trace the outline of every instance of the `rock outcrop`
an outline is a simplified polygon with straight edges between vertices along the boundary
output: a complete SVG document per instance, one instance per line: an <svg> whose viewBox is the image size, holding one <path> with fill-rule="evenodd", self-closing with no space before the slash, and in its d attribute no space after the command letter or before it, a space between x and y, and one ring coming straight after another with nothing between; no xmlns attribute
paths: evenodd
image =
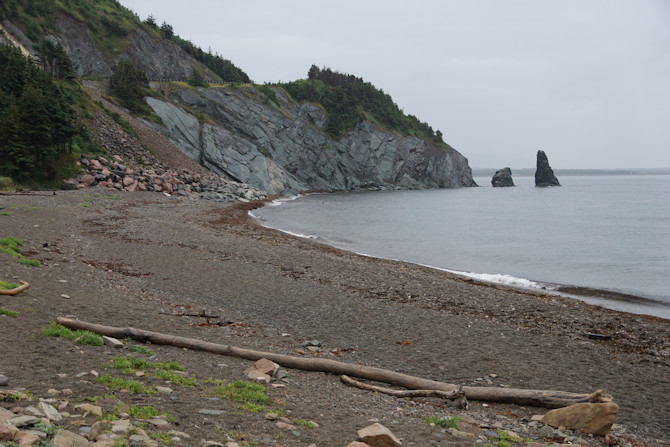
<svg viewBox="0 0 670 447"><path fill-rule="evenodd" d="M535 177L535 185L538 187L561 186L559 182L555 176L553 171L549 164L548 159L544 151L540 150L537 153L537 161Z"/></svg>
<svg viewBox="0 0 670 447"><path fill-rule="evenodd" d="M171 102L154 98L146 98L148 103L164 123L164 127L153 125L156 129L163 132L184 152L213 172L273 193L283 193L319 189L361 189L426 188L476 186L466 159L455 149L444 150L428 144L419 138L400 134L363 122L339 140L332 139L324 130L326 119L325 111L319 106L308 102L298 103L292 101L281 89L273 88L278 102L275 106L264 102L264 96L251 86L221 88L173 89L170 93ZM193 112L209 117L213 122L201 122Z"/></svg>
<svg viewBox="0 0 670 447"><path fill-rule="evenodd" d="M505 167L495 172L494 176L492 178L491 182L493 187L511 187L515 186L513 181L511 168Z"/></svg>

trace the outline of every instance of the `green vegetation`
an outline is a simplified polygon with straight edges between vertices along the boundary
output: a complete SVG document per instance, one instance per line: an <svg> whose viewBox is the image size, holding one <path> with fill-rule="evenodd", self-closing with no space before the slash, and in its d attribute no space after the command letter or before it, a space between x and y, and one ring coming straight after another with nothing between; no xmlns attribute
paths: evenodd
<svg viewBox="0 0 670 447"><path fill-rule="evenodd" d="M72 340L79 344L83 344L95 346L103 346L103 341L101 336L92 332L83 330L72 331L72 330L56 323L52 321L49 326L42 332L45 336L65 338L65 339Z"/></svg>
<svg viewBox="0 0 670 447"><path fill-rule="evenodd" d="M126 349L132 352L137 352L142 354L148 357L150 357L154 355L154 351L144 346L140 345L128 345L127 344Z"/></svg>
<svg viewBox="0 0 670 447"><path fill-rule="evenodd" d="M9 177L0 176L0 191L11 191L14 189L14 185L13 180Z"/></svg>
<svg viewBox="0 0 670 447"><path fill-rule="evenodd" d="M15 317L19 314L15 311L14 311L6 309L0 307L0 315L3 315L9 317Z"/></svg>
<svg viewBox="0 0 670 447"><path fill-rule="evenodd" d="M73 106L79 87L74 83L67 81L58 81L27 58L18 49L0 44L0 175L19 181L44 181L57 179L58 165L71 158L73 144L76 136L80 141L85 135L78 120L76 111Z"/></svg>
<svg viewBox="0 0 670 447"><path fill-rule="evenodd" d="M148 106L144 103L144 97L148 94L149 88L148 80L144 72L135 68L133 64L127 60L122 60L113 67L113 73L110 79L110 93L117 98L122 105L134 113L150 113ZM120 116L115 120L119 121Z"/></svg>
<svg viewBox="0 0 670 447"><path fill-rule="evenodd" d="M23 245L23 241L12 237L8 237L0 239L0 252L8 254L18 259L19 263L31 266L38 267L41 265L40 261L27 258L21 254L21 246Z"/></svg>
<svg viewBox="0 0 670 447"><path fill-rule="evenodd" d="M107 375L103 375L94 379L95 382L105 384L110 391L121 390L127 390L132 394L158 394L154 386L145 386L143 383L136 380L118 378Z"/></svg>
<svg viewBox="0 0 670 447"><path fill-rule="evenodd" d="M273 403L272 399L267 394L267 390L263 385L242 381L237 381L229 384L216 386L216 393L223 398L237 402L245 403L249 402L266 405L269 405Z"/></svg>
<svg viewBox="0 0 670 447"><path fill-rule="evenodd" d="M439 130L435 131L426 123L419 121L414 115L407 115L395 104L390 96L362 79L351 75L341 74L328 68L320 69L313 64L309 71L307 80L300 80L276 85L283 88L297 101L309 101L321 104L326 111L328 120L325 129L333 138L340 138L345 131L353 129L361 121L366 120L383 125L404 135L410 135L419 137L445 149L450 148L442 139L442 134Z"/></svg>
<svg viewBox="0 0 670 447"><path fill-rule="evenodd" d="M192 56L221 78L223 82L246 83L250 82L248 75L242 70L234 65L231 61L224 58L217 54L212 54L211 51L205 52L201 49L189 41L175 35L170 39L177 43L183 51Z"/></svg>
<svg viewBox="0 0 670 447"><path fill-rule="evenodd" d="M20 286L19 284L10 282L7 282L0 280L0 289L2 289L9 290L14 289Z"/></svg>
<svg viewBox="0 0 670 447"><path fill-rule="evenodd" d="M458 422L460 422L461 418L457 416L445 417L447 416L431 416L425 419L426 423L446 428L453 428L458 429Z"/></svg>
<svg viewBox="0 0 670 447"><path fill-rule="evenodd" d="M155 369L154 376L161 379L166 380L178 385L193 387L200 386L196 380L177 373L175 371L184 371L184 367L175 361L167 362L158 362L152 363L142 358L130 356L124 357L113 357L111 366L116 369L120 369L123 374L132 374L138 370L142 371Z"/></svg>
<svg viewBox="0 0 670 447"><path fill-rule="evenodd" d="M195 387L199 386L198 382L195 379L178 374L172 371L158 370L155 374L156 377L166 380L178 385L191 387Z"/></svg>
<svg viewBox="0 0 670 447"><path fill-rule="evenodd" d="M303 419L292 419L292 422L296 425L304 427L310 429L316 428L316 424L314 422L305 420Z"/></svg>

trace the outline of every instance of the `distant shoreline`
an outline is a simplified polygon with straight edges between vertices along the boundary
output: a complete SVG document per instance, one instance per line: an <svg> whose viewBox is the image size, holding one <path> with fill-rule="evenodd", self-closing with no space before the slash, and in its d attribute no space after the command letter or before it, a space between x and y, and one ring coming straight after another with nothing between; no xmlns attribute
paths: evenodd
<svg viewBox="0 0 670 447"><path fill-rule="evenodd" d="M636 175L670 175L670 168L642 168L638 169L553 169L556 176L597 176ZM472 173L473 177L478 177L491 176L498 170L495 168L472 168ZM512 168L512 172L514 176L533 176L535 173L535 168Z"/></svg>

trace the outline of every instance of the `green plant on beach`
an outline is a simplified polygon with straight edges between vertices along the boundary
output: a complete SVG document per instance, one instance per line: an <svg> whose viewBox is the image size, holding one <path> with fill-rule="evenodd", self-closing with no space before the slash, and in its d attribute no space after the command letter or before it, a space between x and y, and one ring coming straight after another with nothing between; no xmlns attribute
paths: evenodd
<svg viewBox="0 0 670 447"><path fill-rule="evenodd" d="M302 419L292 419L292 422L296 425L304 427L310 429L316 428L316 424L314 422Z"/></svg>
<svg viewBox="0 0 670 447"><path fill-rule="evenodd" d="M4 308L0 308L0 315L3 315L9 317L15 317L19 314L15 311L9 310Z"/></svg>
<svg viewBox="0 0 670 447"><path fill-rule="evenodd" d="M74 341L79 344L85 344L95 346L103 346L103 341L101 336L92 332L83 330L72 331L72 330L56 323L52 321L49 326L43 330L43 334L46 336L63 338Z"/></svg>
<svg viewBox="0 0 670 447"><path fill-rule="evenodd" d="M195 387L199 386L198 382L194 379L189 377L185 377L176 373L172 371L162 370L158 370L155 374L156 377L173 383L178 385L191 387Z"/></svg>
<svg viewBox="0 0 670 447"><path fill-rule="evenodd" d="M21 253L21 246L23 245L23 241L19 239L11 237L0 238L0 252L8 254L13 257L18 259L19 263L31 266L39 267L41 265L40 261L27 258Z"/></svg>
<svg viewBox="0 0 670 447"><path fill-rule="evenodd" d="M461 418L457 416L452 416L448 417L444 416L431 416L425 419L426 423L446 428L451 428L458 429L458 422L460 422Z"/></svg>
<svg viewBox="0 0 670 447"><path fill-rule="evenodd" d="M223 398L237 402L251 402L265 405L269 405L273 403L272 399L267 394L267 390L263 385L242 381L237 381L229 384L216 386L216 393Z"/></svg>
<svg viewBox="0 0 670 447"><path fill-rule="evenodd" d="M19 284L15 283L7 282L0 280L0 289L10 290L15 288L19 287Z"/></svg>
<svg viewBox="0 0 670 447"><path fill-rule="evenodd" d="M154 351L144 346L140 345L128 345L127 344L126 349L132 352L137 352L142 354L148 357L150 357L154 355Z"/></svg>
<svg viewBox="0 0 670 447"><path fill-rule="evenodd" d="M158 394L154 386L145 386L143 383L136 380L128 379L123 379L107 375L103 375L93 380L96 382L106 385L110 391L121 390L127 390L132 394Z"/></svg>

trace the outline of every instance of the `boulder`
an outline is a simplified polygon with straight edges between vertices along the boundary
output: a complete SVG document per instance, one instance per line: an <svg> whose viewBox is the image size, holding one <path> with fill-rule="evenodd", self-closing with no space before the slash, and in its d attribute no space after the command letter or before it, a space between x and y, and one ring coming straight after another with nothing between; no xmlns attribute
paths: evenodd
<svg viewBox="0 0 670 447"><path fill-rule="evenodd" d="M65 430L59 430L53 440L53 447L88 447L89 443L87 439L81 436L69 431Z"/></svg>
<svg viewBox="0 0 670 447"><path fill-rule="evenodd" d="M559 182L555 176L553 171L549 164L548 159L544 151L540 150L537 153L537 159L535 177L535 183L536 187L560 186Z"/></svg>
<svg viewBox="0 0 670 447"><path fill-rule="evenodd" d="M378 423L375 423L362 429L357 431L358 437L371 447L397 447L402 445L399 439L386 427Z"/></svg>
<svg viewBox="0 0 670 447"><path fill-rule="evenodd" d="M600 435L606 435L610 430L614 422L619 407L616 403L610 402L604 403L583 403L553 410L546 413L542 420L543 423L555 427L564 427L574 430L582 430L585 432Z"/></svg>
<svg viewBox="0 0 670 447"><path fill-rule="evenodd" d="M515 186L512 177L512 172L510 167L506 167L497 171L492 178L491 182L493 187L511 187Z"/></svg>
<svg viewBox="0 0 670 447"><path fill-rule="evenodd" d="M63 180L61 187L64 190L77 190L77 189L79 182L75 179L69 178L71 179L67 179Z"/></svg>

